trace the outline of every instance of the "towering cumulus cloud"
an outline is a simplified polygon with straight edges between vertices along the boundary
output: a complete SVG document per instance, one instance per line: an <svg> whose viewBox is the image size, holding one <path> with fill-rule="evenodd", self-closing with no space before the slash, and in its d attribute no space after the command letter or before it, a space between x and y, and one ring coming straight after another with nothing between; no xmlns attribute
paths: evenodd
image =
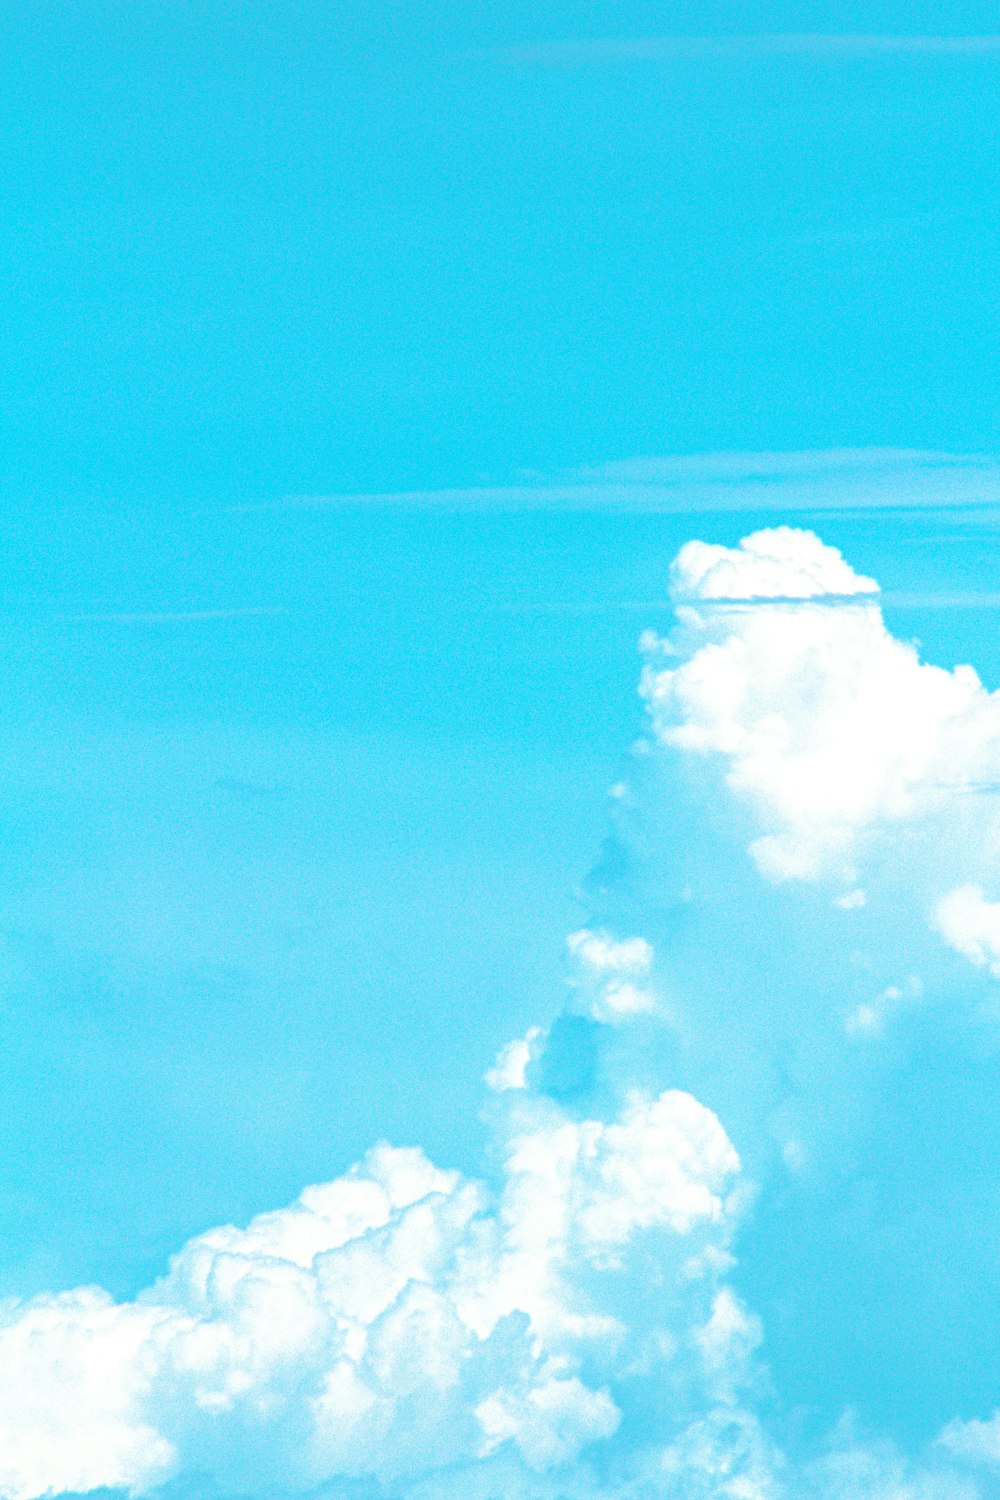
<svg viewBox="0 0 1000 1500"><path fill-rule="evenodd" d="M987 1026L1000 959L1000 824L990 792L1000 778L1000 702L967 666L944 671L886 631L875 586L812 534L779 527L729 548L689 542L672 568L677 621L670 637L644 636L647 730L613 796L614 834L591 880L593 920L567 939L566 1000L560 1015L505 1047L486 1077L494 1166L480 1183L437 1168L418 1150L378 1146L347 1173L241 1228L214 1228L181 1248L162 1280L128 1304L89 1287L6 1308L0 1321L0 1497L16 1500L110 1487L144 1494L167 1484L200 1495L607 1500L935 1499L990 1495L1000 1451L990 1392L905 1453L887 1440L860 1440L846 1417L810 1448L784 1417L800 1397L767 1376L767 1330L733 1285L740 1230L778 1194L820 1218L844 1161L862 1159L885 1060L951 1016Z"/></svg>

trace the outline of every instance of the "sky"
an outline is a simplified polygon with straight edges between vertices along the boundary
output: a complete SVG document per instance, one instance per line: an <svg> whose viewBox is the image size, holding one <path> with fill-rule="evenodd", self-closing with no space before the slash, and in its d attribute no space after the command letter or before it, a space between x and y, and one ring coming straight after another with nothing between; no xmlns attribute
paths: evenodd
<svg viewBox="0 0 1000 1500"><path fill-rule="evenodd" d="M97 1494L195 1500L976 1500L1000 1497L1000 873L1000 436L997 395L1000 32L990 7L759 5L122 5L66 2L5 7L0 194L0 704L0 1500Z"/></svg>

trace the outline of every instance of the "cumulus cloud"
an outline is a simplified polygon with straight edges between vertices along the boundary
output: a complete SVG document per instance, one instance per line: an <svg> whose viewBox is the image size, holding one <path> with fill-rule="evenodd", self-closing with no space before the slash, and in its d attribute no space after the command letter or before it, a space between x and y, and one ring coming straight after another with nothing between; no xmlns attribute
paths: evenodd
<svg viewBox="0 0 1000 1500"><path fill-rule="evenodd" d="M643 688L657 741L722 765L727 789L751 811L758 830L750 849L761 872L774 881L834 878L848 892L858 891L857 868L871 834L932 810L946 796L997 780L1000 769L1000 695L988 693L970 665L949 671L921 661L915 647L890 635L877 604L868 600L875 583L851 570L838 553L811 534L782 528L753 534L734 549L687 543L674 566L674 588L680 600L678 631L665 641L647 632ZM822 599L830 594L849 597L847 604ZM740 607L733 599L769 601ZM786 607L776 600L802 600Z"/></svg>
<svg viewBox="0 0 1000 1500"><path fill-rule="evenodd" d="M184 1245L161 1280L128 1303L90 1287L0 1308L0 1500L22 1500L105 1487L146 1493L173 1479L200 1476L221 1493L439 1500L884 1500L973 1500L999 1451L997 1420L948 1422L938 1441L911 1455L839 1424L818 1455L785 1453L768 1428L767 1327L735 1279L740 1224L778 1193L784 1267L794 1280L795 1213L817 1213L824 1264L836 1250L820 1194L866 1159L865 1198L881 1208L883 1138L867 1159L861 1133L876 1113L886 1036L1000 975L1000 903L988 899L1000 825L982 790L1000 781L1000 702L968 667L933 667L886 629L873 583L812 534L783 527L754 534L733 548L689 542L671 570L678 624L667 639L646 635L642 688L650 727L614 796L615 836L592 878L589 920L569 937L564 1010L505 1046L488 1072L489 1171L480 1182L434 1166L420 1150L378 1146L346 1173L243 1227L215 1227ZM836 1296L871 1301L869 1284L842 1274Z"/></svg>
<svg viewBox="0 0 1000 1500"><path fill-rule="evenodd" d="M510 1090L527 1088L527 1070L540 1053L544 1032L542 1027L533 1026L520 1038L516 1038L502 1047L493 1065L484 1075L484 1081L491 1090L500 1093Z"/></svg>
<svg viewBox="0 0 1000 1500"><path fill-rule="evenodd" d="M839 595L848 596L879 592L875 580L855 573L837 550L822 543L814 534L785 526L752 533L733 548L693 540L682 547L671 568L672 593L676 599L728 600L793 598L800 599Z"/></svg>
<svg viewBox="0 0 1000 1500"><path fill-rule="evenodd" d="M1000 977L1000 903L987 900L981 887L973 881L948 892L938 901L934 914L935 924L947 943L978 967L986 967L996 977Z"/></svg>
<svg viewBox="0 0 1000 1500"><path fill-rule="evenodd" d="M8 1311L0 1328L0 1492L12 1500L101 1486L143 1490L186 1470L210 1473L219 1484L308 1488L335 1478L375 1478L388 1487L457 1464L472 1467L505 1452L528 1473L559 1468L613 1435L621 1420L615 1385L637 1359L660 1361L675 1381L709 1390L725 1360L728 1326L719 1333L718 1288L736 1207L730 1193L740 1164L717 1119L692 1097L670 1090L653 1099L634 1097L614 1121L572 1120L548 1102L535 1100L507 1118L502 1186L494 1199L483 1186L434 1168L419 1151L378 1147L344 1177L306 1190L291 1207L201 1235L181 1249L163 1280L127 1305L88 1289ZM667 1275L659 1294L672 1326L659 1341L650 1308L632 1304L629 1288L638 1266L655 1264ZM743 1333L738 1314L730 1314L734 1359Z"/></svg>
<svg viewBox="0 0 1000 1500"><path fill-rule="evenodd" d="M570 935L566 943L576 965L574 983L585 1009L595 1020L616 1024L655 1010L657 1002L656 996L646 983L653 965L653 950L649 942L639 936L616 940L604 931L581 930Z"/></svg>
<svg viewBox="0 0 1000 1500"><path fill-rule="evenodd" d="M947 1425L938 1438L941 1447L976 1464L984 1464L993 1469L1000 1469L1000 1409L986 1420L973 1419L965 1421L957 1420Z"/></svg>
<svg viewBox="0 0 1000 1500"><path fill-rule="evenodd" d="M164 1315L152 1309L116 1306L102 1291L85 1289L58 1296L41 1298L26 1308L9 1311L0 1326L0 1492L14 1500L66 1491L84 1491L100 1487L149 1486L169 1474L176 1457L172 1444L141 1415L150 1393L151 1355Z"/></svg>

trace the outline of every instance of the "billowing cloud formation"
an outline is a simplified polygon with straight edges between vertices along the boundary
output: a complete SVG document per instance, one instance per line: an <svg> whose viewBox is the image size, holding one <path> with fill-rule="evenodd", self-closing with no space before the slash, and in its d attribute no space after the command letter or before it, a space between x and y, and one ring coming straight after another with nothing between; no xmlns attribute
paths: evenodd
<svg viewBox="0 0 1000 1500"><path fill-rule="evenodd" d="M42 1299L8 1314L0 1331L0 1492L16 1500L71 1489L120 1486L144 1490L180 1471L204 1471L220 1484L311 1488L333 1478L373 1476L387 1486L457 1464L474 1467L497 1455L529 1474L560 1468L617 1431L623 1415L613 1393L616 1381L661 1377L678 1389L678 1411L729 1379L747 1341L748 1319L720 1285L735 1208L731 1192L739 1161L716 1118L688 1095L669 1091L654 1099L633 1098L615 1121L573 1120L543 1100L505 1118L503 1188L492 1202L483 1187L434 1168L419 1151L378 1147L345 1177L305 1191L297 1203L239 1228L218 1228L192 1241L174 1258L168 1276L134 1303L118 1305L94 1289ZM648 1279L659 1288L654 1307L632 1293Z"/></svg>
<svg viewBox="0 0 1000 1500"><path fill-rule="evenodd" d="M916 648L891 636L875 602L836 607L821 600L783 607L722 604L732 598L798 598L827 594L862 597L875 588L871 580L854 574L836 551L811 534L783 528L750 536L735 550L689 542L673 565L676 596L696 601L679 609L679 631L666 643L649 633L643 638L649 662L642 685L659 742L723 763L727 789L750 809L760 830L751 850L761 872L773 880L835 878L848 888L855 885L856 865L873 833L930 811L945 797L994 782L1000 769L1000 695L987 693L969 665L948 671L920 661Z"/></svg>
<svg viewBox="0 0 1000 1500"><path fill-rule="evenodd" d="M846 1163L862 1161L887 1037L946 1007L972 1009L1000 973L1000 901L993 900L1000 825L987 792L1000 781L1000 702L967 666L946 672L888 633L869 580L812 534L777 527L728 548L689 542L672 568L678 624L668 639L646 635L642 686L650 727L616 796L617 833L593 879L593 919L568 938L567 1002L559 1017L505 1046L487 1076L494 1171L481 1183L435 1168L419 1150L378 1146L346 1174L244 1228L218 1227L184 1245L162 1280L129 1304L91 1288L41 1298L0 1312L0 1498L17 1500L104 1487L146 1492L178 1476L223 1495L495 1500L986 1500L1000 1447L997 1418L953 1421L909 1458L890 1443L859 1437L848 1416L808 1452L782 1451L760 1416L769 1388L757 1351L767 1331L734 1288L734 1238L745 1216L781 1196L786 1253L796 1242L789 1202L822 1220ZM866 1164L865 1202L881 1202L884 1141ZM931 1137L923 1170L954 1177Z"/></svg>
<svg viewBox="0 0 1000 1500"><path fill-rule="evenodd" d="M825 545L813 533L782 527L750 534L734 548L691 541L682 548L671 568L672 593L679 600L803 599L878 593L877 582L853 571L837 550Z"/></svg>

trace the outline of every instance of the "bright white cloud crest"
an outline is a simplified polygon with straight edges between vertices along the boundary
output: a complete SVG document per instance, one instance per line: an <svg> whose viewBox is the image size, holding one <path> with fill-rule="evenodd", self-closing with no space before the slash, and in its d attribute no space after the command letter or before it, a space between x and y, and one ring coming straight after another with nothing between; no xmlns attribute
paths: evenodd
<svg viewBox="0 0 1000 1500"><path fill-rule="evenodd" d="M508 1044L488 1074L497 1172L483 1184L434 1167L419 1150L380 1146L338 1180L306 1189L293 1206L190 1240L158 1284L125 1305L92 1288L39 1298L0 1313L0 1498L18 1500L109 1486L143 1493L176 1476L205 1475L218 1493L368 1495L525 1500L799 1500L957 1500L985 1493L960 1465L996 1459L996 1423L952 1424L932 1454L910 1468L899 1455L840 1434L826 1458L798 1467L782 1457L754 1413L761 1326L730 1285L732 1238L751 1197L735 1148L715 1113L663 1074L670 1047L690 1046L694 1013L719 1009L707 966L699 990L657 930L655 947L631 919L592 924L569 936L569 999L562 1019ZM843 1094L849 1061L926 995L920 966L964 960L970 976L1000 976L1000 910L966 867L968 793L1000 779L1000 702L967 666L943 671L887 631L869 580L812 534L778 527L729 548L689 542L673 565L678 627L668 641L646 635L643 687L660 781L688 768L711 768L712 817L726 824L769 911L791 889L822 891L834 981L859 986L837 1014L804 995L783 1021L770 991L756 1025L781 1037L806 1037L803 1096L829 1085ZM745 995L714 1023L718 1046L752 1107L757 1105L749 954ZM886 938L867 891L903 836L914 911ZM765 1125L781 1145L782 1170L800 1170L810 1154L787 1126L796 1102L768 1097ZM976 818L980 864L1000 847L993 816ZM668 817L671 869L684 870L684 824ZM653 872L669 851L649 832L644 859ZM742 937L721 927L719 975ZM952 834L943 866L927 853L945 825ZM775 957L758 947L754 964L794 965L792 949ZM683 889L676 910L698 912L697 891ZM844 948L841 923L867 936Z"/></svg>
<svg viewBox="0 0 1000 1500"><path fill-rule="evenodd" d="M978 967L987 967L995 977L1000 977L1000 903L987 901L980 885L971 882L948 892L938 903L934 915L936 925L947 943Z"/></svg>
<svg viewBox="0 0 1000 1500"><path fill-rule="evenodd" d="M781 527L750 534L734 548L691 541L681 549L671 568L671 591L678 600L804 599L877 593L876 580L856 574L836 549L825 545L812 533L787 527Z"/></svg>
<svg viewBox="0 0 1000 1500"><path fill-rule="evenodd" d="M783 528L749 537L735 550L690 543L680 553L674 572L676 592L700 602L678 608L679 632L666 643L649 633L644 638L648 661L642 687L659 741L693 755L717 757L724 763L727 787L752 808L761 829L751 849L762 873L774 880L832 878L853 886L857 860L870 833L934 809L943 796L995 781L1000 770L1000 695L987 693L969 665L947 671L920 661L915 647L890 635L876 603L710 606L732 596L808 597L812 594L866 595L875 585L852 572L837 552L812 535Z"/></svg>
<svg viewBox="0 0 1000 1500"><path fill-rule="evenodd" d="M583 930L569 935L567 946L576 963L576 983L586 1010L594 1019L615 1024L656 1009L657 997L646 983L653 964L653 949L647 941L639 936L617 941L604 932Z"/></svg>

